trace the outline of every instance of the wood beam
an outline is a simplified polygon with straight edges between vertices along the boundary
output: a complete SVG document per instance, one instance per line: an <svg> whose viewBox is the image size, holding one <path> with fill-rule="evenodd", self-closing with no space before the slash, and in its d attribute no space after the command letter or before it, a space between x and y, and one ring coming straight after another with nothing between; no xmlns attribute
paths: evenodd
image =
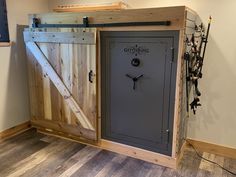
<svg viewBox="0 0 236 177"><path fill-rule="evenodd" d="M95 30L91 32L87 32L82 29L80 29L79 32L38 32L26 31L24 32L24 36L25 42L32 42L49 43L47 42L54 43L73 44L84 44L89 45L87 44L94 45L96 44L96 39Z"/></svg>

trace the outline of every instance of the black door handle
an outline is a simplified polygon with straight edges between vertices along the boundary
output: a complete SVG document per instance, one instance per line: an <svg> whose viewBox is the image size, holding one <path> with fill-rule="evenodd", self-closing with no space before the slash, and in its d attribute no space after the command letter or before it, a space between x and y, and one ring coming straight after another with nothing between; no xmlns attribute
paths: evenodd
<svg viewBox="0 0 236 177"><path fill-rule="evenodd" d="M88 78L89 76L89 82L92 83L93 83L93 78L95 74L94 74L92 70L90 70L89 74Z"/></svg>

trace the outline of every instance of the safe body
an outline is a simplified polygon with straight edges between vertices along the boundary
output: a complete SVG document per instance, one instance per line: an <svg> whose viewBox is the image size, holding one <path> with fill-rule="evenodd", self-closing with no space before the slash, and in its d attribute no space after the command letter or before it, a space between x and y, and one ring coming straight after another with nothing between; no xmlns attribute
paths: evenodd
<svg viewBox="0 0 236 177"><path fill-rule="evenodd" d="M178 41L178 31L148 31L144 32L101 32L101 42L102 98L102 138L121 143L134 146L168 155L171 155L172 149L173 122L174 116L174 109L177 61Z"/></svg>

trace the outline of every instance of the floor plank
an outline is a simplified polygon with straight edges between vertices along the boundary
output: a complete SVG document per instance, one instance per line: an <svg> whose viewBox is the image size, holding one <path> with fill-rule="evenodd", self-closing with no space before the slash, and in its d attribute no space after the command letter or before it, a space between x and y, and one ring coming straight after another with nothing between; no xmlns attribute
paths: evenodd
<svg viewBox="0 0 236 177"><path fill-rule="evenodd" d="M100 152L90 160L86 163L74 173L71 177L79 177L77 176L86 177L92 177L96 176L99 171L103 169L104 166L108 163L115 157L115 153L114 153L107 151L102 151Z"/></svg>
<svg viewBox="0 0 236 177"><path fill-rule="evenodd" d="M95 177L109 177L116 173L117 173L117 171L121 169L123 167L124 163L123 163L127 157L126 156L117 154L111 161L112 162L110 162L106 165L104 167Z"/></svg>
<svg viewBox="0 0 236 177"><path fill-rule="evenodd" d="M100 149L61 139L40 134L35 131L34 128L7 140L0 142L0 177L48 177L99 177L235 177L215 165L214 165L198 157L194 150L191 148L187 148L183 154L183 157L177 170L175 170L160 166L140 160ZM200 155L216 162L228 169L236 172L236 160L202 152Z"/></svg>
<svg viewBox="0 0 236 177"><path fill-rule="evenodd" d="M226 158L225 157L224 164L224 168L226 168L234 172L235 174L236 172L236 159ZM225 171L223 171L223 177L235 177L235 176Z"/></svg>
<svg viewBox="0 0 236 177"><path fill-rule="evenodd" d="M41 163L34 168L28 171L22 175L22 177L33 176L43 177L47 176L51 176L51 172L55 170L60 167L61 163L62 164L69 158L77 152L79 152L83 147L84 149L85 145L74 143L69 143L67 144L69 145L62 149L59 149L55 151L42 163Z"/></svg>
<svg viewBox="0 0 236 177"><path fill-rule="evenodd" d="M131 177L129 176L142 177L147 176L147 175L151 168L151 164L143 161L141 160L136 159L128 157L124 162L123 167L113 176L116 177Z"/></svg>
<svg viewBox="0 0 236 177"><path fill-rule="evenodd" d="M61 168L59 168L53 176L58 177L58 176L63 177L67 177L72 175L81 167L86 163L89 161L101 151L100 149L92 147L87 146L78 153L76 154L71 158L63 164L62 164Z"/></svg>

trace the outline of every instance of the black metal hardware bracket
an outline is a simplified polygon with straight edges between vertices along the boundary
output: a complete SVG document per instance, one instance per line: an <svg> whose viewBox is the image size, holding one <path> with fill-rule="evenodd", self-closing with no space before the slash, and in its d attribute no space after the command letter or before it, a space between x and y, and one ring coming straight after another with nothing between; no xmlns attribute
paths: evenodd
<svg viewBox="0 0 236 177"><path fill-rule="evenodd" d="M113 23L95 24L89 24L89 19L88 17L84 17L83 20L83 24L41 24L41 20L38 18L33 18L33 22L32 27L35 28L86 28L103 27L117 27L134 26L169 26L171 25L171 21L162 21L144 22L127 22Z"/></svg>

